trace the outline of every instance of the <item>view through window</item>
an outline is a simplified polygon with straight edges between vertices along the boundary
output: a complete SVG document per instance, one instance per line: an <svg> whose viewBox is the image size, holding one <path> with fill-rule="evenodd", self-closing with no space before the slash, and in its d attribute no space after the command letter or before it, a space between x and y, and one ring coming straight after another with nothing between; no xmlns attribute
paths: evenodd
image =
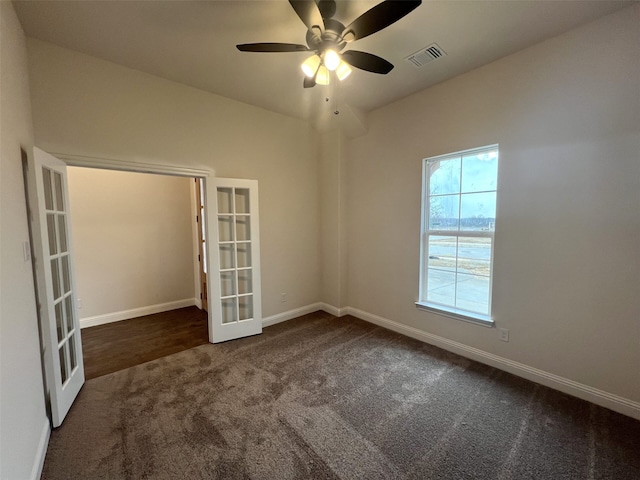
<svg viewBox="0 0 640 480"><path fill-rule="evenodd" d="M498 146L494 145L443 156L425 159L424 174L421 288L419 305L490 321L493 248L496 214L498 155Z"/></svg>

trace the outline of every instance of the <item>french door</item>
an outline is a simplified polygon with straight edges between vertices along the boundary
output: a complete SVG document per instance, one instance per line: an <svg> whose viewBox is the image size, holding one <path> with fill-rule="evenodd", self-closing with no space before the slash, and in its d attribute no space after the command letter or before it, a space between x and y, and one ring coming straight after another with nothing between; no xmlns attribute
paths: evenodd
<svg viewBox="0 0 640 480"><path fill-rule="evenodd" d="M39 314L42 326L43 348L46 382L51 403L52 421L54 427L60 426L85 381L79 321L76 305L76 287L74 275L74 262L70 226L66 163L35 147L34 154L28 166L28 176L29 204L31 216Z"/></svg>
<svg viewBox="0 0 640 480"><path fill-rule="evenodd" d="M79 320L76 302L76 289L69 209L66 163L35 147L34 154L28 165L27 174L29 201L31 216L39 314L43 333L43 351L46 382L51 404L53 427L60 426L84 383L84 370ZM211 268L204 267L208 277L209 337L212 344L261 333L262 328L260 271L258 188L257 181L208 177L204 180L207 216L205 238L211 239L203 256Z"/></svg>
<svg viewBox="0 0 640 480"><path fill-rule="evenodd" d="M208 276L210 286L209 307L209 335L211 343L216 343L262 333L259 237L258 185L256 180L227 179L209 177L206 184L208 212L210 265L214 266Z"/></svg>

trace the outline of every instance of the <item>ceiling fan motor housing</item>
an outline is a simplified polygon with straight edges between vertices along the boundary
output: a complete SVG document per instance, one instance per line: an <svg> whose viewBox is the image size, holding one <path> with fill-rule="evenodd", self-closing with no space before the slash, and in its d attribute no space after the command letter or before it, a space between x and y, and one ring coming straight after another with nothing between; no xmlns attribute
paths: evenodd
<svg viewBox="0 0 640 480"><path fill-rule="evenodd" d="M325 27L324 31L318 35L315 30L307 30L306 41L309 48L316 51L321 54L327 49L332 49L339 51L345 47L346 43L342 36L345 26L340 22L330 18L324 19Z"/></svg>

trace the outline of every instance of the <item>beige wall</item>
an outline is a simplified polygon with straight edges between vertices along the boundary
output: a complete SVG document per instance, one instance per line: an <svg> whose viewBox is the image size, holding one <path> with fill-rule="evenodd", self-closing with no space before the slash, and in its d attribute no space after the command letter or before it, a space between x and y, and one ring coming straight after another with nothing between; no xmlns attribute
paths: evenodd
<svg viewBox="0 0 640 480"><path fill-rule="evenodd" d="M369 116L369 133L350 142L348 154L349 228L349 306L630 399L640 401L640 197L640 7L635 6L379 109ZM493 309L497 326L510 329L510 343L498 342L498 331L417 310L414 305L418 295L422 158L496 143L500 144L499 185L496 228Z"/></svg>
<svg viewBox="0 0 640 480"><path fill-rule="evenodd" d="M345 217L346 219L346 161L345 152L346 140L344 135L336 130L322 135L321 142L319 175L318 179L320 199L320 233L321 285L320 300L331 307L338 309L347 307L346 284L346 262L347 254ZM333 314L340 313L334 310Z"/></svg>
<svg viewBox="0 0 640 480"><path fill-rule="evenodd" d="M24 35L10 2L2 1L0 5L0 220L1 283L0 288L0 479L33 479L38 474L39 460L44 453L49 427L45 409L35 297L31 262L23 259L23 243L29 240L20 148L32 156L33 138L31 110L28 87L27 54Z"/></svg>
<svg viewBox="0 0 640 480"><path fill-rule="evenodd" d="M191 200L191 178L85 168L68 167L72 231L75 254L77 297L82 300L81 318L90 317L188 299L194 299L194 284Z"/></svg>
<svg viewBox="0 0 640 480"><path fill-rule="evenodd" d="M268 316L317 302L319 289L317 152L318 136L307 123L145 74L91 57L35 40L28 39L31 89L36 143L46 151L214 170L218 177L257 179L259 183L260 205L263 315ZM280 303L280 293L287 293L287 303Z"/></svg>

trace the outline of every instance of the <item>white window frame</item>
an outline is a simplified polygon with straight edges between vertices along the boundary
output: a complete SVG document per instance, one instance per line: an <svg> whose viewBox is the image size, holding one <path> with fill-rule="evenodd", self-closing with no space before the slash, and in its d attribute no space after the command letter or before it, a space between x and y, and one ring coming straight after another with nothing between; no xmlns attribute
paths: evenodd
<svg viewBox="0 0 640 480"><path fill-rule="evenodd" d="M452 318L491 327L495 324L492 318L492 302L493 268L495 241L495 223L493 230L481 231L460 230L460 223L458 225L458 230L429 230L430 194L430 164L434 162L496 150L499 150L499 145L495 144L446 154L423 159L422 209L421 214L421 239L420 260L419 299L415 304L417 308ZM488 314L486 315L426 300L427 284L429 264L428 260L429 250L429 238L431 236L445 236L491 238L490 270L488 300ZM460 211L458 212L458 221L460 222ZM496 184L496 197L498 189Z"/></svg>

